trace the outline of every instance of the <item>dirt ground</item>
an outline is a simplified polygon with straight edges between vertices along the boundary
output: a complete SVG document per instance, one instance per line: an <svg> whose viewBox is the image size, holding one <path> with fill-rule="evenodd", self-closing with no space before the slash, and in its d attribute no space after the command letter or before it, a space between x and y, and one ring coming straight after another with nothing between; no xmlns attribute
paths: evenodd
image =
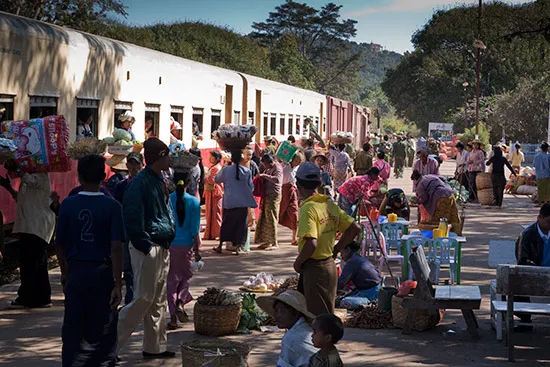
<svg viewBox="0 0 550 367"><path fill-rule="evenodd" d="M466 213L465 232L468 241L463 247L462 285L480 285L483 296L482 309L476 312L480 322L480 340L472 340L465 330L465 324L460 314L454 311L447 311L439 327L425 332L416 332L409 336L403 336L399 329L374 330L346 329L344 338L338 345L345 366L411 366L430 365L434 367L447 366L498 366L507 364L505 344L497 341L489 322L489 295L488 280L495 278L495 270L488 267L488 243L490 239L515 239L521 231L521 225L533 222L536 217L537 209L526 197L506 195L503 209L469 208ZM0 310L0 364L4 366L38 367L59 366L61 346L60 336L63 317L63 299L58 269L50 273L52 285L54 306L50 309L32 310ZM280 249L271 252L253 251L249 254L236 256L230 254L218 255L209 250L214 243L206 240L203 244L204 269L192 278L192 294L198 297L206 287L216 286L235 290L250 276L260 272L269 272L283 278L294 274L292 265L297 249L290 246L290 232L280 228ZM516 335L516 366L534 366L550 364L550 323L543 318L534 318L545 323L536 326L533 333ZM168 333L169 348L177 352L177 358L163 361L146 362L141 359L142 328L137 330L122 351L123 366L181 366L181 356L179 345L180 341L202 338L193 332L193 326L191 322L179 329ZM250 366L275 366L283 333L254 332L248 335L233 335L226 338L250 343L253 348L249 359ZM0 304L4 305L16 295L18 282L0 287ZM406 169L405 179L391 179L391 186L404 188L407 193L411 193L410 169ZM455 165L453 161L443 164L442 174L452 174ZM188 310L193 310L190 303Z"/></svg>

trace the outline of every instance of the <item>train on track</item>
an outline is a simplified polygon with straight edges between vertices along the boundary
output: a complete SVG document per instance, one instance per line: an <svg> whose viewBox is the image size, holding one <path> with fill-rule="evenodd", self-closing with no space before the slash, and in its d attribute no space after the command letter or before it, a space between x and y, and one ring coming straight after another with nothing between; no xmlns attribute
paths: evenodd
<svg viewBox="0 0 550 367"><path fill-rule="evenodd" d="M301 136L306 134L304 120L309 119L316 125L320 135L326 140L335 131L351 131L355 137L355 144L359 145L369 130L371 115L369 108L312 91L193 61L130 44L6 13L0 12L0 103L5 109L3 119L20 120L57 114L64 115L71 129L71 140L74 140L78 121L90 118L93 135L102 138L110 136L119 114L129 111L136 119L133 129L138 141L144 134L145 119L153 119L153 133L167 143L170 138L170 116L183 126L181 139L190 147L194 121L204 137L199 146L204 154L218 147L210 135L221 124L255 124L259 129L255 143L261 144L264 136L273 136L280 140L290 135ZM52 173L52 187L63 197L76 183L75 170L67 173ZM5 223L14 220L15 204L6 192L0 192L0 201Z"/></svg>

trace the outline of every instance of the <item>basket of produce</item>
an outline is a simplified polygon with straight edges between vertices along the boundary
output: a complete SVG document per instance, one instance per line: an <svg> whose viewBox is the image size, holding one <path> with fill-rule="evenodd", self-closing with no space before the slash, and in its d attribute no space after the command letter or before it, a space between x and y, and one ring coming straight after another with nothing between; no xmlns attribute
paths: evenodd
<svg viewBox="0 0 550 367"><path fill-rule="evenodd" d="M489 173L481 172L477 174L476 179L476 185L478 190L491 189L492 189L492 185L491 174Z"/></svg>
<svg viewBox="0 0 550 367"><path fill-rule="evenodd" d="M102 155L106 152L107 143L96 138L83 138L72 143L67 149L67 153L70 158L74 160L78 160L87 155L93 154Z"/></svg>
<svg viewBox="0 0 550 367"><path fill-rule="evenodd" d="M195 167L199 161L199 157L188 152L182 151L177 152L170 152L171 167L175 169L189 169Z"/></svg>
<svg viewBox="0 0 550 367"><path fill-rule="evenodd" d="M222 339L215 339L213 340L199 340L185 341L181 343L182 361L182 365L186 367L198 367L209 366L214 367L218 366L229 367L248 367L248 356L251 350L250 344Z"/></svg>
<svg viewBox="0 0 550 367"><path fill-rule="evenodd" d="M238 294L227 291L214 288L208 288L202 296L198 297L197 301L194 307L193 315L195 332L202 335L215 336L227 335L233 333L237 330L241 316L242 304L242 297Z"/></svg>
<svg viewBox="0 0 550 367"><path fill-rule="evenodd" d="M139 148L139 152L144 146L139 142L132 140L132 135L126 130L119 128L115 128L112 134L112 137L108 137L102 140L108 145L107 149L108 153L114 155L126 155L134 150L135 145Z"/></svg>
<svg viewBox="0 0 550 367"><path fill-rule="evenodd" d="M349 144L351 143L353 138L353 134L350 132L336 132L331 135L330 140L335 144Z"/></svg>
<svg viewBox="0 0 550 367"><path fill-rule="evenodd" d="M1 137L0 138L0 164L2 164L6 161L14 157L14 153L17 149L17 148L14 143L13 140Z"/></svg>
<svg viewBox="0 0 550 367"><path fill-rule="evenodd" d="M248 292L265 293L270 293L275 291L281 286L283 282L281 280L277 279L271 274L263 273L263 272L253 276L252 276L246 281L243 284L240 288L240 290Z"/></svg>
<svg viewBox="0 0 550 367"><path fill-rule="evenodd" d="M214 131L212 135L213 137L223 149L228 151L235 150L242 150L250 143L252 138L256 133L258 129L253 125L238 125L224 124L219 127L218 130Z"/></svg>
<svg viewBox="0 0 550 367"><path fill-rule="evenodd" d="M345 316L345 326L353 328L372 329L379 329L392 328L392 313L384 310L379 306L377 302L372 302L365 306L362 306L357 309L350 315L346 313L342 316Z"/></svg>

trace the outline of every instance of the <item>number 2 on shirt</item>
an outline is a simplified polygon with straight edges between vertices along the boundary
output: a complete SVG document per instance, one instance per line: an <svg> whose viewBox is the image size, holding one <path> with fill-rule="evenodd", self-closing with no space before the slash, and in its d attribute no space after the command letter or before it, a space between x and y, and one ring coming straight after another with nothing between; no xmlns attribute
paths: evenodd
<svg viewBox="0 0 550 367"><path fill-rule="evenodd" d="M93 242L94 240L94 236L91 230L92 228L92 215L91 211L87 209L84 209L80 211L78 216L79 220L83 223L81 231L81 240L87 242Z"/></svg>

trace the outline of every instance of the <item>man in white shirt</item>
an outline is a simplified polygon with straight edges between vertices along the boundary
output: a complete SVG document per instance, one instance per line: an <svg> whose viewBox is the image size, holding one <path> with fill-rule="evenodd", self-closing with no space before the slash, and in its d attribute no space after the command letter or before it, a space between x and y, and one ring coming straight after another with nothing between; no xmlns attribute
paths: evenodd
<svg viewBox="0 0 550 367"><path fill-rule="evenodd" d="M308 367L310 357L319 350L312 345L312 332L311 323L315 316L307 311L306 300L304 296L299 292L295 290L287 290L276 297L272 296L266 297L259 297L257 300L258 306L271 316L274 317L278 327L287 331L282 340L281 346L281 350L277 364L277 367Z"/></svg>

